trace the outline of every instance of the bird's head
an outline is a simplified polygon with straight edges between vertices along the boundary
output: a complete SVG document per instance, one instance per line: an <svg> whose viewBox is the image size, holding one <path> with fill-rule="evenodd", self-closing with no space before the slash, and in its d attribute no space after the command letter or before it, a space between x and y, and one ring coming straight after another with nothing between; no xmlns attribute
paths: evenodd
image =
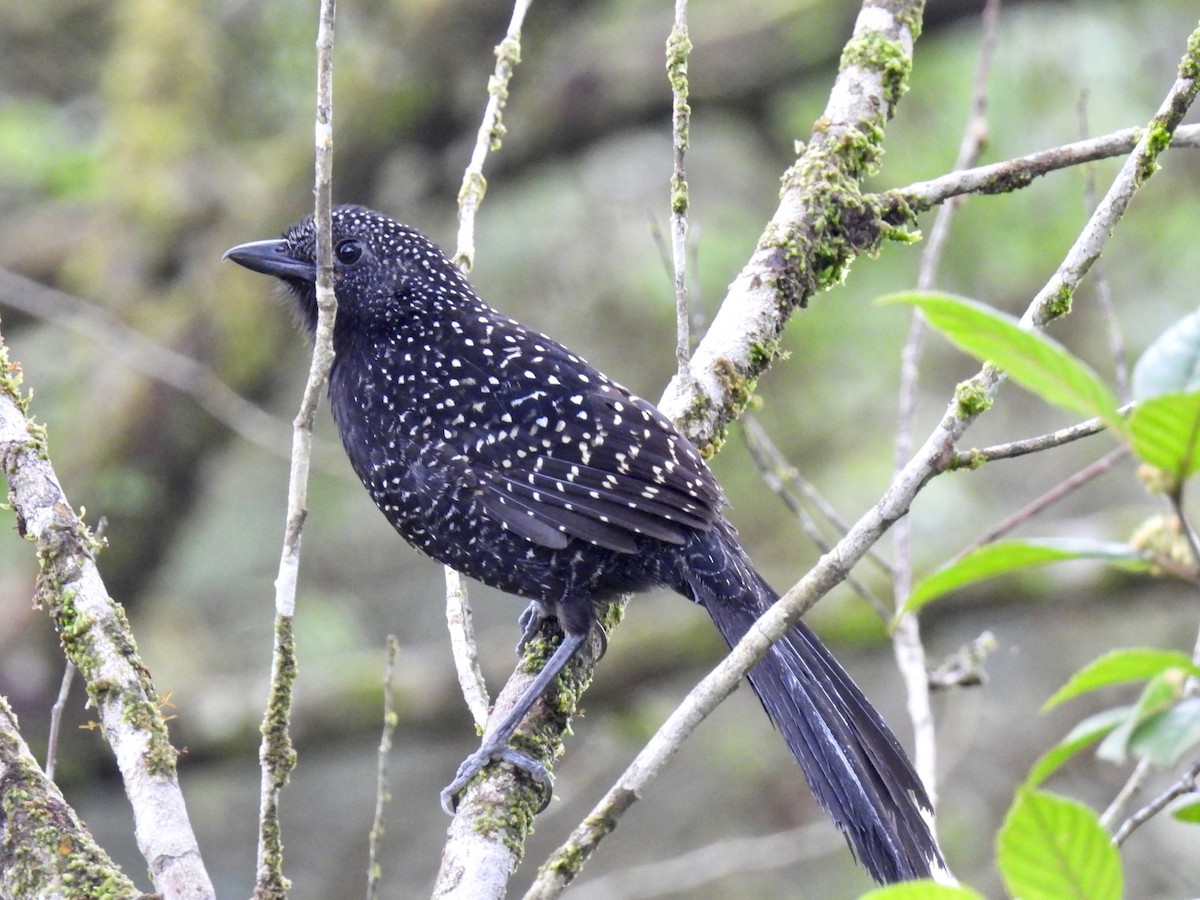
<svg viewBox="0 0 1200 900"><path fill-rule="evenodd" d="M377 212L359 206L343 205L332 210L332 243L335 292L338 299L338 324L361 326L385 322L403 314L408 304L434 298L450 301L474 296L464 277L437 246L418 231ZM311 333L315 329L317 317L316 294L316 229L311 216L289 228L280 239L256 241L230 248L223 256L251 270L279 277L297 301L301 320Z"/></svg>

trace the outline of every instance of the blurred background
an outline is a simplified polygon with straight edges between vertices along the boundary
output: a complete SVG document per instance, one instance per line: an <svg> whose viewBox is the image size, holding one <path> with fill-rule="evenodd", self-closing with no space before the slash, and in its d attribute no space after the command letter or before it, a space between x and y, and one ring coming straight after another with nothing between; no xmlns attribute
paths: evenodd
<svg viewBox="0 0 1200 900"><path fill-rule="evenodd" d="M272 0L16 0L0 7L0 267L67 294L67 298L3 276L0 321L50 435L52 458L70 501L108 524L100 565L110 592L125 606L160 693L170 693L183 784L203 852L222 896L247 896L253 881L259 723L270 662L273 588L284 518L290 426L307 366L307 348L269 282L220 259L230 245L274 236L311 210L315 5ZM582 0L535 4L528 18L501 151L489 160L473 281L492 304L563 341L640 394L657 399L674 368L674 308L664 252L670 168L670 95L663 64L672 4ZM400 635L399 714L383 860L387 897L421 896L431 887L446 826L436 794L477 739L455 686L442 612L442 569L403 546L354 480L322 409L298 597L299 676L295 732L301 761L283 800L287 866L298 899L358 896L365 876L386 634ZM992 841L1016 785L1037 755L1095 707L1083 702L1040 716L1039 705L1077 668L1112 646L1193 647L1197 626L1194 593L1169 583L1069 565L994 583L928 609L923 628L932 664L989 628L998 641L986 686L938 696L942 841L958 876L996 895ZM739 691L697 734L588 866L578 897L851 897L868 887L748 691ZM858 5L847 0L694 0L691 6L693 300L700 323L709 319L775 207L779 178L822 110ZM486 99L486 84L511 11L507 3L367 1L339 6L335 82L335 199L378 207L454 247L456 194ZM888 480L905 312L871 299L914 285L921 246L889 246L791 321L784 360L760 382L757 417L788 458L849 519L872 503ZM988 162L1078 139L1082 95L1092 135L1147 122L1171 83L1196 15L1193 0L1005 3L990 88ZM556 801L538 823L517 891L723 649L704 614L674 596L639 596L613 642L557 771ZM968 199L955 221L938 285L1018 314L1050 275L1086 218L1082 169L1046 176L1017 195ZM1106 249L1104 264L1131 356L1196 305L1199 155L1171 151ZM979 45L979 1L930 0L910 88L888 130L884 165L872 187L895 187L944 173L957 155ZM919 575L1113 446L1105 435L1045 455L940 478L919 497L912 517ZM36 560L9 520L0 537L0 684L39 755L63 665L46 615L30 607ZM713 466L732 500L732 517L759 566L781 590L800 577L818 554L754 468L738 425ZM69 800L132 876L145 879L127 806L100 734L76 728L90 719L77 684L60 749L60 781ZM907 744L911 735L885 629L867 604L843 587L809 615ZM1159 508L1123 464L1019 532L1121 540ZM1154 822L1125 845L1129 896L1194 897L1196 831ZM485 668L495 690L511 668L520 601L472 588ZM981 447L1071 423L1011 385L968 437ZM1091 282L1053 333L1110 379L1114 370ZM956 382L978 367L934 338L925 356L918 436L939 418ZM1103 808L1128 772L1083 756L1049 786ZM870 566L858 573L881 596L890 585ZM1120 161L1094 166L1101 192ZM254 404L248 412L227 399L220 382ZM689 883L709 866L731 874ZM802 828L773 842L738 842Z"/></svg>

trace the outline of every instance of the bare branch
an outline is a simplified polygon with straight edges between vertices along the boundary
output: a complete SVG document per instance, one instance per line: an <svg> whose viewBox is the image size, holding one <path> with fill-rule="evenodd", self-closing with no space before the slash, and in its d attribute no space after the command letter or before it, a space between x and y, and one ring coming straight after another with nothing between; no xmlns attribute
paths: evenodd
<svg viewBox="0 0 1200 900"><path fill-rule="evenodd" d="M467 596L467 589L463 576L447 565L444 569L446 582L447 610L447 622L451 643L452 654L461 691L477 728L482 730L487 723L490 704L486 684L480 665L471 609Z"/></svg>
<svg viewBox="0 0 1200 900"><path fill-rule="evenodd" d="M998 539L1028 521L1043 510L1065 498L1083 486L1106 472L1119 462L1128 457L1130 452L1127 446L1119 446L1090 464L1033 500L991 528L975 541L955 554L953 561L957 561L971 552Z"/></svg>
<svg viewBox="0 0 1200 900"><path fill-rule="evenodd" d="M383 814L385 806L391 798L388 777L387 765L398 717L394 702L393 682L396 660L399 649L399 641L393 634L387 637L387 656L383 681L383 727L377 755L377 770L376 803L372 826L369 835L367 900L374 900L377 894L382 871L380 859L379 848L384 832Z"/></svg>
<svg viewBox="0 0 1200 900"><path fill-rule="evenodd" d="M1139 827L1151 819L1167 807L1175 799L1197 791L1200 778L1200 759L1197 759L1179 779L1167 789L1128 818L1115 833L1112 840L1115 845L1120 846Z"/></svg>
<svg viewBox="0 0 1200 900"><path fill-rule="evenodd" d="M743 423L747 446L754 461L768 487L779 496L796 517L807 535L820 552L828 552L832 545L824 536L818 525L789 487L789 482L797 483L809 498L816 494L815 489L792 468L758 422L753 416L745 416ZM851 588L870 604L885 621L891 616L883 602L858 578L851 576L846 579ZM868 555L886 571L890 571L890 566L873 551ZM834 514L835 525L843 535L846 528ZM831 508L817 495L820 502L818 507L822 512Z"/></svg>
<svg viewBox="0 0 1200 900"><path fill-rule="evenodd" d="M60 685L59 692L53 705L52 704L47 745L47 753L45 771L47 779L53 781L56 769L58 744L62 718L69 695L72 682L77 672L75 665L68 659L65 664L64 672Z"/></svg>

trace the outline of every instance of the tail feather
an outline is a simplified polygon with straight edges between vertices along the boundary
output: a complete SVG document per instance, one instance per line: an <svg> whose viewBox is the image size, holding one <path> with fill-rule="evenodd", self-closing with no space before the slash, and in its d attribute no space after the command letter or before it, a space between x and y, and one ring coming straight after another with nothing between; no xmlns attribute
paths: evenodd
<svg viewBox="0 0 1200 900"><path fill-rule="evenodd" d="M939 876L946 869L930 826L931 807L924 788L905 753L882 718L820 640L801 622L771 649L747 676L756 694L802 768L816 799L831 815L864 866L878 883ZM729 646L734 645L778 596L750 567L741 553L732 565L708 570L718 577L688 584L693 597L704 605Z"/></svg>

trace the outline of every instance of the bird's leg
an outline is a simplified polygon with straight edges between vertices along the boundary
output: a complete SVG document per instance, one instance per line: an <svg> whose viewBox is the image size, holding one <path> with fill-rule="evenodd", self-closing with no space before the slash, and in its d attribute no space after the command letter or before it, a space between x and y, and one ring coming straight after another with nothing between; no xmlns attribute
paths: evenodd
<svg viewBox="0 0 1200 900"><path fill-rule="evenodd" d="M549 772L544 764L508 746L508 742L525 716L587 639L587 632L575 634L564 634L562 642L530 685L500 723L486 733L479 749L466 758L460 765L454 779L441 793L442 808L452 816L457 806L458 797L473 778L491 762L502 761L524 771L536 782L545 788L543 810L551 798L552 788ZM528 631L523 641L532 635Z"/></svg>

